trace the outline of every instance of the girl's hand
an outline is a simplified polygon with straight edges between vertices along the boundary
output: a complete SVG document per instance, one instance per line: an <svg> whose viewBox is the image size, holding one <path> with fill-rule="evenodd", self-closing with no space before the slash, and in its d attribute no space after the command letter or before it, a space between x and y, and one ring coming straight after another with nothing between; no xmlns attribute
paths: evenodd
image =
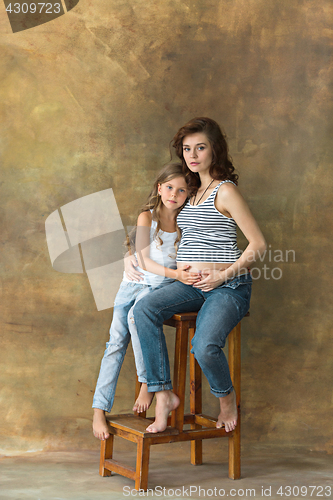
<svg viewBox="0 0 333 500"><path fill-rule="evenodd" d="M191 272L190 270L191 266L190 265L186 265L177 269L177 277L176 279L187 285L192 285L197 282L201 279L201 277L200 273L196 272Z"/></svg>
<svg viewBox="0 0 333 500"><path fill-rule="evenodd" d="M216 270L212 269L208 269L203 271L202 272L201 280L194 284L193 283L193 287L200 289L203 291L210 291L215 288L216 288L222 284L226 281L225 271Z"/></svg>
<svg viewBox="0 0 333 500"><path fill-rule="evenodd" d="M128 279L132 281L139 282L143 280L143 274L136 269L138 265L138 263L134 255L127 253L124 258L124 266L125 274Z"/></svg>

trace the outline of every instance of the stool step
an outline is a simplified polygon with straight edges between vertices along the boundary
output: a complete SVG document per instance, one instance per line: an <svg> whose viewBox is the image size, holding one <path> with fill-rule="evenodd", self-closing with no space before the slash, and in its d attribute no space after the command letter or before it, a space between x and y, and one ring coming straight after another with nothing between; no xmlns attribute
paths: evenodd
<svg viewBox="0 0 333 500"><path fill-rule="evenodd" d="M180 433L177 429L169 427L163 432L153 434L146 431L147 426L151 424L153 420L135 416L132 414L120 414L118 415L111 415L106 417L107 422L111 428L131 433L131 434L145 438L155 436L166 436L177 435Z"/></svg>
<svg viewBox="0 0 333 500"><path fill-rule="evenodd" d="M194 418L195 423L201 425L205 427L210 428L216 429L216 426L217 418L214 418L204 414L198 414L194 415L195 419Z"/></svg>
<svg viewBox="0 0 333 500"><path fill-rule="evenodd" d="M131 441L136 442L143 439L150 443L150 445L163 443L178 442L182 441L199 440L217 437L232 437L233 433L227 434L224 427L216 429L216 419L203 415L192 415L188 414L184 416L185 423L190 423L200 425L200 428L185 430L181 432L172 427L168 427L165 431L158 433L150 433L146 431L146 427L151 423L151 419L146 419L129 414L120 414L106 417L108 422L111 434L116 435Z"/></svg>
<svg viewBox="0 0 333 500"><path fill-rule="evenodd" d="M126 466L123 465L119 462L112 459L109 459L104 461L104 468L108 470L134 480L136 479L136 470L132 467L126 465Z"/></svg>

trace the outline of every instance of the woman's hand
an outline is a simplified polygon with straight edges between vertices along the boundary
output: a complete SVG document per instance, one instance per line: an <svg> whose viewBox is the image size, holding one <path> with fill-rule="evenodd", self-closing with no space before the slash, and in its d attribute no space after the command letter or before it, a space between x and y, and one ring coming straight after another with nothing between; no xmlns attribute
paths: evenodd
<svg viewBox="0 0 333 500"><path fill-rule="evenodd" d="M225 282L227 278L226 279L225 271L223 271L212 269L208 269L201 272L201 279L197 283L193 284L193 287L200 289L203 291L210 291L215 288L216 288Z"/></svg>
<svg viewBox="0 0 333 500"><path fill-rule="evenodd" d="M191 266L190 265L187 265L177 268L177 275L176 279L187 285L192 285L202 278L201 277L200 273L196 272L191 272L190 270Z"/></svg>
<svg viewBox="0 0 333 500"><path fill-rule="evenodd" d="M124 266L125 274L128 279L132 281L139 282L143 280L143 274L136 269L138 265L137 259L136 259L134 255L127 253L124 258Z"/></svg>

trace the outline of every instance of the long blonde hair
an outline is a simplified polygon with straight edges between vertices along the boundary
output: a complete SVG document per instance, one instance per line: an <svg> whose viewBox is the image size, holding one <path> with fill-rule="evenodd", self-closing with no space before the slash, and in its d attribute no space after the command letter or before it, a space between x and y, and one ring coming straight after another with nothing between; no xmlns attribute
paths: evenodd
<svg viewBox="0 0 333 500"><path fill-rule="evenodd" d="M160 196L158 192L158 185L168 182L177 177L182 177L186 180L181 163L169 163L163 167L156 177L153 187L145 203L141 208L140 213L147 211L152 211L152 219L158 223L154 234L154 239L157 238L160 247L164 242L158 234L161 229L161 222L160 217L161 209L163 204ZM126 243L127 247L130 252L135 248L136 227L127 235ZM181 232L176 222L177 236L174 245L177 253L178 242L181 240ZM176 216L180 212L187 200L177 211Z"/></svg>

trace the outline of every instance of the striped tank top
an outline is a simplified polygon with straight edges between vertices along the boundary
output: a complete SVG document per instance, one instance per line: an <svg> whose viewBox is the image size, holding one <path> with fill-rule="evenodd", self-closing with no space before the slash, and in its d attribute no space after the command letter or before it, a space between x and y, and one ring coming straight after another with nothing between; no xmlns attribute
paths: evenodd
<svg viewBox="0 0 333 500"><path fill-rule="evenodd" d="M233 181L226 180L219 183L214 189L208 198L202 204L192 206L189 200L177 217L177 223L182 233L182 235L176 258L177 262L210 262L233 263L240 257L241 253L237 246L237 226L235 220L227 217L219 212L215 206L215 197L220 186L225 183Z"/></svg>

